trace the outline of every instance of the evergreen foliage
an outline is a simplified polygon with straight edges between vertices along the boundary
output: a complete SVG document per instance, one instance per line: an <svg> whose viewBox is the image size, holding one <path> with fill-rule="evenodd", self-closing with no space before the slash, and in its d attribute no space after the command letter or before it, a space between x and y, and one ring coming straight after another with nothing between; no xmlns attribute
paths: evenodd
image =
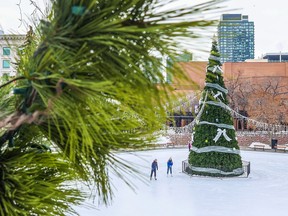
<svg viewBox="0 0 288 216"><path fill-rule="evenodd" d="M194 129L194 140L192 150L189 155L189 164L191 165L191 169L192 174L210 176L235 176L243 174L241 157L239 154L239 147L236 139L235 130L233 124L233 119L229 110L225 108L228 103L227 96L227 91L224 84L220 60L220 56L217 45L217 41L213 40L212 47L206 73L206 83L200 102L200 117Z"/></svg>
<svg viewBox="0 0 288 216"><path fill-rule="evenodd" d="M19 76L0 86L8 92L14 91L14 95L1 95L0 144L0 215L58 215L77 214L70 206L80 204L88 196L73 185L77 181L82 181L91 188L91 193L101 201L108 203L112 194L109 178L112 172L130 186L132 184L125 179L125 172L133 175L139 171L124 162L115 155L115 151L141 149L146 147L152 133L162 127L166 115L164 107L169 103L168 94L169 88L164 81L161 69L163 65L152 52L157 52L162 56L168 56L172 59L176 57L179 46L176 39L198 38L202 35L190 33L196 29L205 29L217 23L196 18L188 20L188 15L201 15L218 8L214 5L221 1L211 1L185 8L164 7L174 1L142 0L54 0L51 10L46 19L28 32L26 41L20 52L20 58L17 63ZM185 78L181 71L168 71L175 76Z"/></svg>

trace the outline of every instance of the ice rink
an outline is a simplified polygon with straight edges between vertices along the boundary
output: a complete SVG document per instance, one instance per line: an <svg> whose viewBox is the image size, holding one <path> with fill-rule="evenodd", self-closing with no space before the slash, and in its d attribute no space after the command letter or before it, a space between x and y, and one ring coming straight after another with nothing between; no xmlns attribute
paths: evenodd
<svg viewBox="0 0 288 216"><path fill-rule="evenodd" d="M109 207L101 205L94 204L97 209L89 209L80 207L74 208L83 216L180 216L253 216L257 215L264 216L286 216L288 203L288 153L284 153L256 151L241 151L242 160L251 161L251 172L248 178L238 178L240 177L228 178L191 177L181 172L182 161L188 158L188 149L172 149L152 150L132 153L118 153L119 157L123 158L131 163L138 164L137 167L146 174L144 183L131 177L130 178L137 188L133 191L122 181L115 177L112 180L114 187L114 196L113 201ZM150 168L151 163L157 157L159 168L157 175L158 180L149 180ZM166 162L170 156L174 160L173 170L173 177L166 176ZM89 199L88 202L93 203Z"/></svg>

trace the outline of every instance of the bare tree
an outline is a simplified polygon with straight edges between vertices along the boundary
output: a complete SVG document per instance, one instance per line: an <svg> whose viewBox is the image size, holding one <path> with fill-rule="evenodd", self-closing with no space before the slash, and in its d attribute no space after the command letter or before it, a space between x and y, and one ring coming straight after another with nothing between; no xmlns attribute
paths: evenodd
<svg viewBox="0 0 288 216"><path fill-rule="evenodd" d="M288 94L287 87L283 83L280 78L270 78L256 85L252 86L253 90L250 96L249 100L253 102L249 108L249 113L258 119L267 123L274 124L283 124L287 122L288 118L285 117L285 112L287 112L287 106L284 102L287 100Z"/></svg>
<svg viewBox="0 0 288 216"><path fill-rule="evenodd" d="M240 70L235 78L226 80L226 84L228 91L228 98L230 102L230 106L233 110L240 111L247 111L250 118L266 123L271 124L287 124L288 120L287 114L288 114L287 110L288 106L287 100L288 96L288 88L285 84L283 79L278 77L258 78L258 80L243 77Z"/></svg>
<svg viewBox="0 0 288 216"><path fill-rule="evenodd" d="M239 111L239 110L243 110L245 111L248 105L248 101L249 95L251 91L250 85L250 81L244 80L242 76L242 72L240 71L239 70L234 79L227 79L226 82L226 87L228 90L228 95L227 95L229 102L230 107L234 110Z"/></svg>

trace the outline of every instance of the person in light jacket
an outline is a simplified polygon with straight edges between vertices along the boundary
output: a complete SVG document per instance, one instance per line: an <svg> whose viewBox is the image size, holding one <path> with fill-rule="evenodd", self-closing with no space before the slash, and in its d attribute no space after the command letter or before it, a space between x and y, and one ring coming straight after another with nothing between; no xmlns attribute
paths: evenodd
<svg viewBox="0 0 288 216"><path fill-rule="evenodd" d="M158 166L157 159L156 159L152 162L151 169L150 180L152 180L153 173L154 175L155 180L157 180L156 175L156 170L158 170Z"/></svg>
<svg viewBox="0 0 288 216"><path fill-rule="evenodd" d="M171 157L170 157L168 161L167 162L167 177L169 173L169 171L172 177L172 171L173 161Z"/></svg>

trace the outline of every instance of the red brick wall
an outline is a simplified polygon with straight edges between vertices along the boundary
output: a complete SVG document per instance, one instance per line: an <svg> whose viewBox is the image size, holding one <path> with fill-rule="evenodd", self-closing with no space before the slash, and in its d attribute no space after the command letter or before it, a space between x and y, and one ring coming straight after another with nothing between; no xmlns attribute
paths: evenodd
<svg viewBox="0 0 288 216"><path fill-rule="evenodd" d="M240 72L241 72L241 76L244 78L257 78L262 77L268 79L270 78L268 77L284 77L288 78L288 63L286 62L280 62L276 63L268 62L239 62L235 63L227 62L225 63L224 63L222 68L224 72L224 77L228 78L232 78Z"/></svg>
<svg viewBox="0 0 288 216"><path fill-rule="evenodd" d="M227 79L236 78L241 71L241 78L249 80L256 84L268 80L272 77L277 78L281 78L281 81L288 83L288 62L280 62L276 63L268 62L237 62L233 63L229 62L225 62L222 67L224 78ZM185 90L189 90L191 91L200 90L204 88L206 73L206 69L208 62L204 61L194 61L192 62L182 62L178 63L187 75L189 79L187 83L187 81L178 82L180 80L174 79L172 84L178 91ZM199 86L195 88L195 84Z"/></svg>
<svg viewBox="0 0 288 216"><path fill-rule="evenodd" d="M264 135L246 134L244 135L238 135L237 137L238 141L238 145L240 146L247 147L253 142L260 142L266 144L271 144L271 137L268 135L262 134ZM277 135L279 136L274 136L273 139L277 139L278 140L278 144L288 144L288 135Z"/></svg>
<svg viewBox="0 0 288 216"><path fill-rule="evenodd" d="M271 138L270 136L266 134L262 134L258 135L253 133L245 133L245 135L243 134L239 134L237 135L238 145L243 147L247 147L253 142L260 142L266 144L271 144ZM172 145L177 146L181 145L182 146L187 146L189 141L191 140L191 134L172 134L174 135L169 135L170 140L172 141ZM273 137L273 139L277 139L278 140L278 144L288 144L288 134L286 135L278 135Z"/></svg>

